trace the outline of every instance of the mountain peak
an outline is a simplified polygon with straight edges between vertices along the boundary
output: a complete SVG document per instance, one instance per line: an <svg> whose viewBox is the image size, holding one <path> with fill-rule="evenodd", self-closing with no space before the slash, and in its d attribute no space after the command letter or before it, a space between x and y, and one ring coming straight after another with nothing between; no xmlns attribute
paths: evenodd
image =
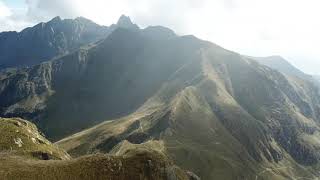
<svg viewBox="0 0 320 180"><path fill-rule="evenodd" d="M59 16L57 16L55 17L48 22L58 22L62 21L61 17Z"/></svg>
<svg viewBox="0 0 320 180"><path fill-rule="evenodd" d="M133 24L129 16L123 15L122 14L118 20L117 24L119 25L120 24Z"/></svg>
<svg viewBox="0 0 320 180"><path fill-rule="evenodd" d="M136 24L132 23L132 22L129 16L123 15L121 15L117 23L118 28L119 27L131 29L139 29L139 28Z"/></svg>
<svg viewBox="0 0 320 180"><path fill-rule="evenodd" d="M81 16L74 19L77 20L75 21L85 24L91 24L98 25L96 23L91 20Z"/></svg>
<svg viewBox="0 0 320 180"><path fill-rule="evenodd" d="M279 60L280 62L280 60L288 62L286 59L279 55L271 55L273 56L262 57L268 60Z"/></svg>

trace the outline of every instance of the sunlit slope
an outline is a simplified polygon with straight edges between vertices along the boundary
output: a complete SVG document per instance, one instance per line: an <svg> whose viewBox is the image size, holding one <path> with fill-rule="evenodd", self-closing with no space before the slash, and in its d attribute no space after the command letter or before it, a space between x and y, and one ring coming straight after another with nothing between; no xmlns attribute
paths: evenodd
<svg viewBox="0 0 320 180"><path fill-rule="evenodd" d="M299 177L312 178L316 176L315 171L312 167L318 164L319 155L317 150L318 144L319 95L315 86L303 81L299 82L289 78L276 71L260 65L254 61L247 58L213 45L197 48L196 59L184 64L164 83L154 96L150 98L134 113L123 118L104 123L69 137L58 142L59 145L75 156L97 152L112 152L112 149L125 140L135 144L139 144L148 141L163 141L163 152L171 156L176 163L187 169L191 169L204 179L256 179L293 179Z"/></svg>
<svg viewBox="0 0 320 180"><path fill-rule="evenodd" d="M26 157L26 158L37 159L42 159L46 160L51 159L55 159L66 160L71 158L66 152L50 142L39 132L37 128L34 124L19 118L0 118L0 153L6 153L13 154Z"/></svg>
<svg viewBox="0 0 320 180"><path fill-rule="evenodd" d="M0 122L0 176L2 180L20 179L31 180L40 179L38 180L46 179L50 180L57 179L67 180L76 179L109 179L126 180L128 179L139 180L143 179L148 180L187 180L191 177L197 177L193 173L182 170L171 161L165 154L160 151L147 148L143 145L130 146L128 142L125 149L119 147L114 155L104 155L100 154L85 156L77 159L73 159L64 151L44 138L38 131L35 125L27 121L18 118L6 119L1 118Z"/></svg>
<svg viewBox="0 0 320 180"><path fill-rule="evenodd" d="M186 172L175 166L170 161L160 154L152 152L134 150L132 151L127 151L126 154L120 156L102 155L103 154L96 155L92 155L70 160L52 161L27 160L21 157L13 156L0 156L0 167L1 169L0 174L2 179L20 179L33 180L40 179L38 180L46 179L50 180L57 179L67 180L90 179L108 179L125 180L130 179L135 180L139 180L143 179L148 180L165 180L169 179L180 180L189 180L189 176Z"/></svg>

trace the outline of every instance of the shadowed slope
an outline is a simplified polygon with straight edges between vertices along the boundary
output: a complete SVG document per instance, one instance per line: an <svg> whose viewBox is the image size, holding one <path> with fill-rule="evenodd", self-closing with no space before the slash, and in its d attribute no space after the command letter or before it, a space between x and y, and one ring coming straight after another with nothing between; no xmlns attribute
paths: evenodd
<svg viewBox="0 0 320 180"><path fill-rule="evenodd" d="M22 116L33 120L45 132L54 139L81 129L108 118L109 119L122 116L134 111L153 95L170 76L186 62L193 60L195 56L194 47L201 46L202 42L198 42L188 37L177 37L163 41L150 39L139 33L123 29L118 29L105 40L96 46L89 49L84 49L57 60L39 65L29 69L22 69L15 73L6 73L0 84L2 90L0 94L2 115L7 116ZM77 122L77 126L73 125Z"/></svg>

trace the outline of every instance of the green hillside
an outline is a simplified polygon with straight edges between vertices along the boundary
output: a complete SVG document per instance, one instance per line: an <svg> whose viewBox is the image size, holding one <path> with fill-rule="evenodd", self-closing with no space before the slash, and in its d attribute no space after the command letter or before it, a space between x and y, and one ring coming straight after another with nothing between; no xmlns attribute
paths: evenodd
<svg viewBox="0 0 320 180"><path fill-rule="evenodd" d="M188 180L192 177L198 178L193 173L185 171L174 165L172 161L161 152L139 146L131 147L127 146L127 148L116 155L109 155L97 154L74 159L61 149L47 140L39 134L35 125L27 121L20 119L5 119L1 118L0 121L0 174L1 179L8 180L14 179L35 180L41 180L45 179L50 180L58 179L65 180L72 180L85 179L89 180L98 179L104 179L125 180L129 179L136 180Z"/></svg>
<svg viewBox="0 0 320 180"><path fill-rule="evenodd" d="M291 79L276 71L260 65L253 60L241 56L210 44L208 48L200 48L196 56L199 59L185 64L168 79L157 92L132 114L112 121L108 121L59 141L58 144L74 156L79 156L99 152L107 153L114 152L113 149L127 141L136 144L147 142L160 142L161 146L157 145L153 149L160 149L174 159L177 164L186 169L190 169L204 179L279 179L312 178L317 177L318 151L318 137L319 99L316 86L308 82Z"/></svg>

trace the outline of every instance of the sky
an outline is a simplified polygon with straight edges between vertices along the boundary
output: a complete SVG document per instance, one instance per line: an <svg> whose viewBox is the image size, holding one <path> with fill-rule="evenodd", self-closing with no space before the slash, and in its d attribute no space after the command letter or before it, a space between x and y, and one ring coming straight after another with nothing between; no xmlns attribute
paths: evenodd
<svg viewBox="0 0 320 180"><path fill-rule="evenodd" d="M151 25L162 25L170 28L180 35L192 34L202 39L208 40L230 50L243 54L253 56L262 56L279 55L285 58L297 67L307 73L320 75L320 1L318 0L0 0L0 31L14 30L19 31L26 27L34 25L42 21L47 21L54 17L59 15L63 18L73 18L82 16L92 20L101 25L109 25L116 22L120 15L124 14L130 16L133 21L141 27L145 27Z"/></svg>

